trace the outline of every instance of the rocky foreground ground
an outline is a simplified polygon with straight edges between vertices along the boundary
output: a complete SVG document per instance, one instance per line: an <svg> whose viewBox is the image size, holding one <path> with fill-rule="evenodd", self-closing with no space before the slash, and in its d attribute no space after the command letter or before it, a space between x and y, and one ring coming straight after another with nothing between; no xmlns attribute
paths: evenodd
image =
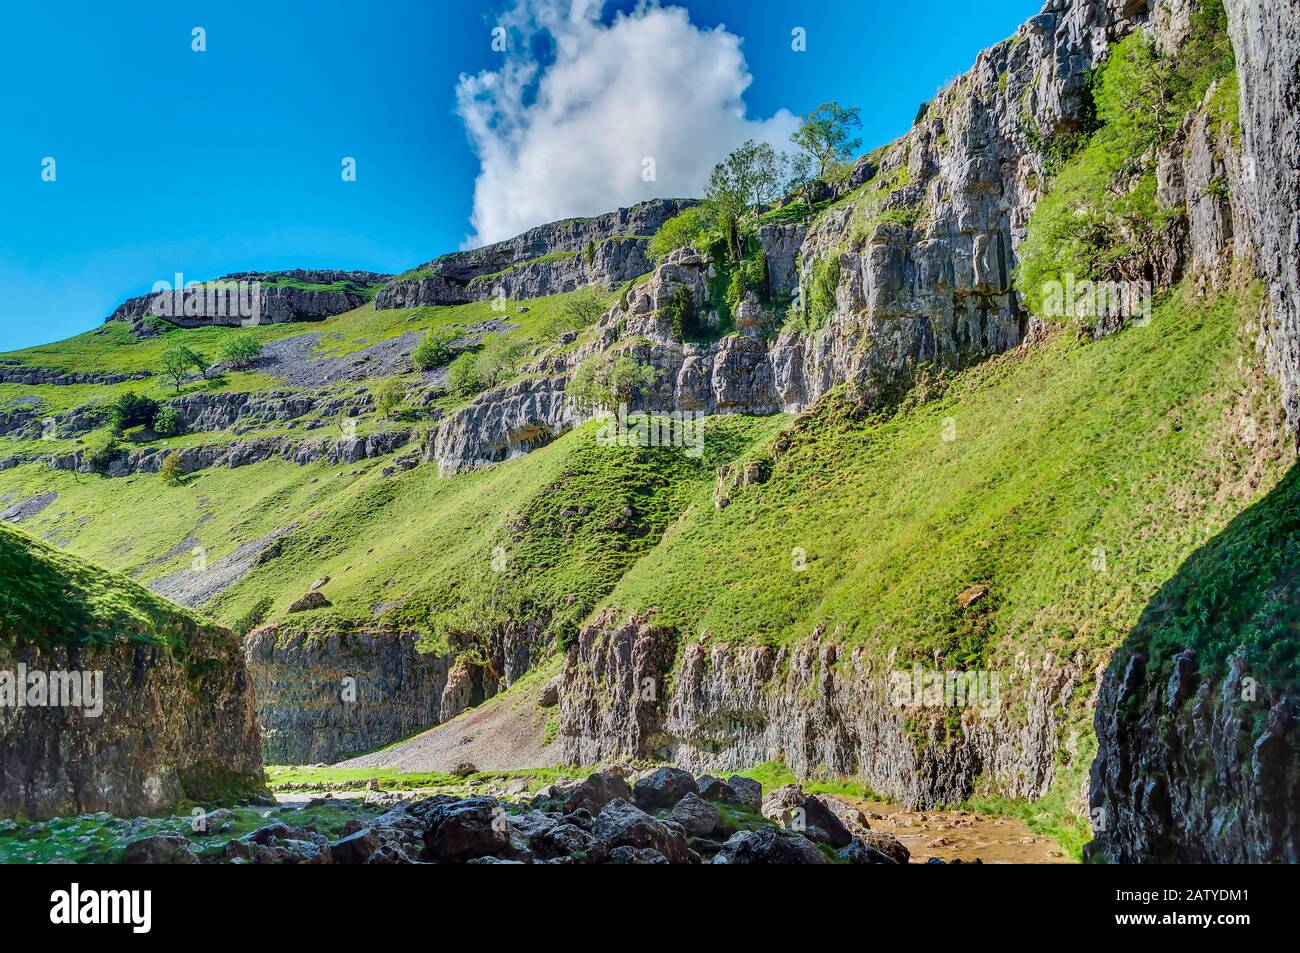
<svg viewBox="0 0 1300 953"><path fill-rule="evenodd" d="M438 794L420 797L384 792L353 798L327 796L260 814L224 809L177 820L185 824L148 834L149 821L89 816L68 834L68 845L93 845L99 835L91 829L118 826L124 848L116 858L129 863L344 864L464 863L637 864L906 864L911 852L894 835L871 829L864 813L833 796L806 794L797 784L780 787L765 795L759 782L743 777L695 776L678 768L662 767L629 777L615 770L596 773L580 781L561 781L520 800ZM33 832L11 823L0 834L0 852L22 860L21 840ZM25 855L25 859L58 862L109 859L108 847L100 853L63 850L52 856ZM240 834L250 816L259 826Z"/></svg>

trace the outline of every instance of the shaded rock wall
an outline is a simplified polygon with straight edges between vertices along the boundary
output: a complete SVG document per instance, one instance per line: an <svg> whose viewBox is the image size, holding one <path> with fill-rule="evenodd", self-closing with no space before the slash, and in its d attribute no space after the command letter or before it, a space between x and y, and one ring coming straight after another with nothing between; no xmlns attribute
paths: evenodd
<svg viewBox="0 0 1300 953"><path fill-rule="evenodd" d="M1147 677L1148 653L1120 653L1105 677L1095 713L1099 747L1092 771L1090 797L1097 835L1088 848L1088 855L1119 863L1300 863L1300 781L1294 769L1300 754L1300 698L1265 692L1263 700L1256 703L1250 683L1259 675L1239 654L1230 660L1225 678L1202 678L1195 651L1180 652L1167 680L1154 685Z"/></svg>
<svg viewBox="0 0 1300 953"><path fill-rule="evenodd" d="M172 808L182 799L214 805L235 791L262 788L261 733L255 715L253 688L239 647L228 634L221 639L196 636L185 659L174 658L161 646L128 643L42 653L32 649L0 652L0 670L16 671L17 664L48 671L83 670L103 672L103 713L94 719L75 708L0 708L0 814L43 817L101 811L129 815L149 814Z"/></svg>
<svg viewBox="0 0 1300 953"><path fill-rule="evenodd" d="M337 634L317 637L281 636L273 628L256 631L246 639L247 660L257 698L257 716L263 727L267 763L310 764L329 761L390 742L458 713L454 702L443 709L443 695L454 658L419 654L415 649L416 635ZM355 700L344 700L345 679L355 679Z"/></svg>
<svg viewBox="0 0 1300 953"><path fill-rule="evenodd" d="M257 697L257 714L265 733L267 763L309 764L331 761L390 743L414 732L448 720L493 695L524 675L538 659L537 629L528 625L497 634L490 645L479 646L475 652L423 653L417 650L418 635L411 633L378 632L372 633L282 634L272 625L249 634L244 649ZM344 698L345 679L354 679L355 698Z"/></svg>

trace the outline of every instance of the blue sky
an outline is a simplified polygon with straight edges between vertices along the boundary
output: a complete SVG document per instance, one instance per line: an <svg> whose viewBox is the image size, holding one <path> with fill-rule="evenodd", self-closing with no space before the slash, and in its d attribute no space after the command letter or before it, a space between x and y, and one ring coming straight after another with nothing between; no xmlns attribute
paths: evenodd
<svg viewBox="0 0 1300 953"><path fill-rule="evenodd" d="M1040 8L1041 0L786 3L778 0L689 0L686 18L662 17L661 42L684 40L682 68L647 78L673 51L655 49L636 73L621 42L641 43L635 3L612 3L567 33L568 63L551 78L562 96L542 111L535 82L521 85L522 102L506 84L491 81L485 114L497 125L472 141L458 97L458 78L491 70L501 80L510 62L544 80L556 57L543 15L499 19L518 3L420 2L412 0L180 3L160 2L8 4L0 16L0 115L5 116L0 158L0 351L57 340L98 325L119 301L181 271L190 281L241 270L335 267L397 272L459 247L479 231L489 238L539 215L587 214L634 200L584 167L629 135L600 112L575 117L602 90L583 91L581 82L627 84L627 120L645 140L628 145L629 154L664 152L658 191L673 195L701 174L676 145L653 140L694 132L670 112L717 78L719 108L728 122L698 121L721 135L784 135L784 111L798 114L828 99L862 107L864 151L906 132L919 104ZM742 91L744 118L724 98L744 81L716 65L731 42L714 28L735 36L752 82ZM493 51L491 29L502 21L512 25L508 52ZM721 146L696 135L690 144L704 165ZM357 180L345 183L339 174L343 156L356 158ZM191 50L193 27L206 30L206 52ZM807 51L790 49L794 27L806 30ZM43 158L54 157L57 180L42 182ZM594 65L585 59L588 44L601 55L620 62ZM628 14L619 42L608 26L620 12ZM502 180L518 186L517 197L501 201ZM531 9L559 0L525 0Z"/></svg>

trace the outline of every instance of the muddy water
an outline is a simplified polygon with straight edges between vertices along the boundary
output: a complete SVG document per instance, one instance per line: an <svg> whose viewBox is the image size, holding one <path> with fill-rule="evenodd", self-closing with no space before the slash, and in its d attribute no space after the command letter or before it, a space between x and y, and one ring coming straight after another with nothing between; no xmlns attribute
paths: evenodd
<svg viewBox="0 0 1300 953"><path fill-rule="evenodd" d="M912 863L923 863L933 857L949 862L955 859L970 861L978 859L984 863L1063 864L1073 862L1053 839L1034 833L1022 820L973 813L968 811L908 811L893 805L844 796L843 800L862 811L867 817L871 828L893 834L910 850Z"/></svg>

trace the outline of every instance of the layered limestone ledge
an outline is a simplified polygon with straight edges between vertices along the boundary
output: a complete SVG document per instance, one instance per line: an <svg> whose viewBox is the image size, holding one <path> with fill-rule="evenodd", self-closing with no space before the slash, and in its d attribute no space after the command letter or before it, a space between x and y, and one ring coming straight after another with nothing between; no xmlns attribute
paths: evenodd
<svg viewBox="0 0 1300 953"><path fill-rule="evenodd" d="M800 777L851 775L860 777L874 790L913 809L960 802L976 792L978 783L1011 797L1041 798L1051 785L1062 741L1062 715L1085 671L1081 660L1017 659L998 670L997 707L972 705L961 711L960 725L945 730L942 715L953 709L900 704L890 664L872 660L862 646L842 646L818 633L799 643L778 648L740 643L680 643L677 634L636 617L621 621L609 611L584 630L568 655L560 692L562 762L588 765L633 757L666 760L694 771L732 771L781 758Z"/></svg>

